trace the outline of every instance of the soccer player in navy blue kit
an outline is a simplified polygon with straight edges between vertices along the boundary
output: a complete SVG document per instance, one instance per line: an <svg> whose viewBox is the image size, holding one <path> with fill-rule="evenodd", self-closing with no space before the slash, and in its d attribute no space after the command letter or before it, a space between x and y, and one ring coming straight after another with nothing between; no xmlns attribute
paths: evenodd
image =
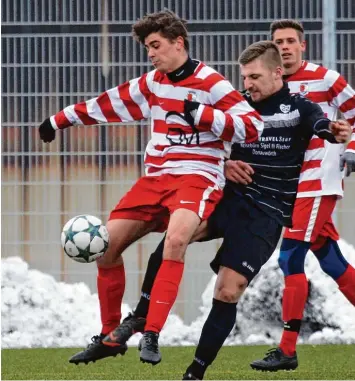
<svg viewBox="0 0 355 381"><path fill-rule="evenodd" d="M228 181L221 201L208 221L208 229L210 236L223 237L223 242L211 266L218 275L215 288L212 308L203 328L194 359L184 374L184 379L202 379L207 368L215 359L219 351L235 324L238 301L248 285L273 253L281 235L282 226L292 226L292 211L295 200L300 171L305 151L313 133L333 143L345 142L351 133L350 125L345 121L338 121L334 124L327 119L319 106L298 95L290 95L288 87L282 80L281 57L277 52L277 48L272 42L260 42L252 45L241 54L239 61L249 103L260 113L265 124L264 131L258 143L233 145L231 160L243 160L254 168L253 180L248 186Z"/></svg>
<svg viewBox="0 0 355 381"><path fill-rule="evenodd" d="M211 265L218 274L212 309L204 325L194 360L185 373L187 379L202 379L205 371L212 362L235 324L237 303L249 283L257 274L272 254L280 237L283 226L291 226L291 217L297 189L298 180L305 150L313 133L334 143L342 143L350 137L351 129L346 121L329 122L319 106L298 95L290 95L288 87L282 80L282 67L281 58L276 45L269 41L252 44L240 57L241 71L247 92L246 99L260 112L266 127L259 141L255 143L233 145L231 159L251 163L255 171L252 183L246 186L228 181L225 190L223 199L207 222L201 224L193 240L223 238L223 243ZM156 271L160 264L158 259L164 243L161 243L149 262L141 300L134 314L128 317L112 335L119 342L125 342L135 331L129 327L136 320L145 318L149 302L149 294ZM151 354L155 363L160 355L157 343L143 343L142 352L147 363ZM185 109L196 121L198 104L190 102ZM104 340L110 343L111 339L108 335Z"/></svg>

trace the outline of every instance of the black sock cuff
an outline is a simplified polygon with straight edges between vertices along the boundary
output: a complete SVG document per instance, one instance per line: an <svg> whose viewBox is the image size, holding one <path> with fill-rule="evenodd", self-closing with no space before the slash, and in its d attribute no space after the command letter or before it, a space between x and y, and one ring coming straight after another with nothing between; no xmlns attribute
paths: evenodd
<svg viewBox="0 0 355 381"><path fill-rule="evenodd" d="M238 302L235 302L231 303L223 301L213 298L212 303L212 305L217 307L224 308L224 309L227 308L233 309L237 307Z"/></svg>
<svg viewBox="0 0 355 381"><path fill-rule="evenodd" d="M284 324L284 330L287 331L297 332L297 334L300 330L301 324L301 320L299 319L291 319L293 320L285 321Z"/></svg>

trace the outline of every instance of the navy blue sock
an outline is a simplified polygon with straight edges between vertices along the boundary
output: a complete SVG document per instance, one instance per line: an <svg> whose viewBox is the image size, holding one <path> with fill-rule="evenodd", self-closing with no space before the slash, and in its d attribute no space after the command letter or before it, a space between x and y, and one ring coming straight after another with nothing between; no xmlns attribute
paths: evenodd
<svg viewBox="0 0 355 381"><path fill-rule="evenodd" d="M195 352L195 357L191 365L187 369L186 373L191 373L197 378L202 380L207 367L213 362L224 342L234 327L236 321L237 303L227 303L213 298L212 308L202 330L201 336Z"/></svg>

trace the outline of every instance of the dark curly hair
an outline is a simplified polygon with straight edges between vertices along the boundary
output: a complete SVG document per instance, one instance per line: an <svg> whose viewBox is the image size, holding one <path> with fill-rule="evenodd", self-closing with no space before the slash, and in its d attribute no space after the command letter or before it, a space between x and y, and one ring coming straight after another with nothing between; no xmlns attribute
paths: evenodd
<svg viewBox="0 0 355 381"><path fill-rule="evenodd" d="M133 25L132 30L133 37L139 42L143 44L147 36L153 33L160 32L163 37L168 39L172 41L181 36L184 40L184 46L187 51L189 48L188 33L186 28L187 22L179 17L173 12L168 10L162 11L150 14L146 14L143 18L139 20Z"/></svg>

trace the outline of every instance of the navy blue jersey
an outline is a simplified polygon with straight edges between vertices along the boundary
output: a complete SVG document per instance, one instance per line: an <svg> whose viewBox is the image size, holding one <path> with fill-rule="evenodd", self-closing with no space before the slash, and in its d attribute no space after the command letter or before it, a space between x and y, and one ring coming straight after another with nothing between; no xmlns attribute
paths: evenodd
<svg viewBox="0 0 355 381"><path fill-rule="evenodd" d="M265 212L279 221L282 225L292 227L292 211L296 196L299 177L304 155L312 135L316 135L331 142L336 143L335 139L329 129L329 119L325 118L324 114L320 106L297 94L290 94L286 83L282 89L267 99L260 102L253 102L249 96L245 96L251 106L259 112L265 124L264 130L258 142L247 144L233 144L231 155L231 160L241 160L251 165L255 172L252 178L252 183L246 186L227 181L227 186L239 193L251 198Z"/></svg>

